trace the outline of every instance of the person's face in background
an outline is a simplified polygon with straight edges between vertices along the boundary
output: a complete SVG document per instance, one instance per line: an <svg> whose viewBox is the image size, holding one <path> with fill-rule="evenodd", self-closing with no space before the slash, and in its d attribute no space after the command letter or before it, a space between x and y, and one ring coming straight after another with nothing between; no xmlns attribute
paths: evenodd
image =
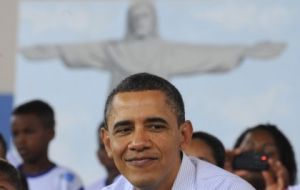
<svg viewBox="0 0 300 190"><path fill-rule="evenodd" d="M113 176L117 176L119 173L118 169L116 167L114 162L112 158L109 157L105 149L105 147L101 139L99 139L99 144L97 152L97 155L99 160L104 166L105 167L108 174L108 175L112 174Z"/></svg>
<svg viewBox="0 0 300 190"><path fill-rule="evenodd" d="M255 152L260 152L264 153L274 160L280 160L280 154L275 142L275 141L270 133L264 130L256 130L251 132L250 132L246 135L239 148L240 148L242 152L254 151ZM246 170L235 170L234 173L245 179L258 189L264 189L265 186L263 178L261 172L250 171Z"/></svg>
<svg viewBox="0 0 300 190"><path fill-rule="evenodd" d="M0 171L0 190L17 190L9 181L5 175L3 175Z"/></svg>
<svg viewBox="0 0 300 190"><path fill-rule="evenodd" d="M184 147L184 152L188 155L196 157L202 160L208 161L209 162L215 165L217 164L217 162L214 157L213 154L213 152L211 148L205 141L198 139L192 139L191 143L187 146Z"/></svg>
<svg viewBox="0 0 300 190"><path fill-rule="evenodd" d="M13 139L16 147L20 155L25 163L35 163L43 157L47 156L48 146L49 141L53 138L54 134L53 129L46 128L42 123L40 119L34 114L23 114L21 115L17 115L13 117L12 125L12 129Z"/></svg>
<svg viewBox="0 0 300 190"><path fill-rule="evenodd" d="M156 24L156 20L154 7L152 7L152 5L145 3L138 3L134 5L133 6L129 11L129 24L130 30L137 39L144 39L150 36L155 32Z"/></svg>
<svg viewBox="0 0 300 190"><path fill-rule="evenodd" d="M0 158L1 158L5 159L6 157L6 151L3 143L0 139Z"/></svg>

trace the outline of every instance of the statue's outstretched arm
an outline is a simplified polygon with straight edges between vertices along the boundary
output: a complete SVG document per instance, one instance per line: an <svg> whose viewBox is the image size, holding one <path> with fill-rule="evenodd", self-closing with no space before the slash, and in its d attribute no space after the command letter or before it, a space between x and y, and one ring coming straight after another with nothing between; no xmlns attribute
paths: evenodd
<svg viewBox="0 0 300 190"><path fill-rule="evenodd" d="M249 47L245 53L245 56L250 58L259 59L269 59L274 58L281 54L286 47L286 44L282 43L265 42L261 42Z"/></svg>
<svg viewBox="0 0 300 190"><path fill-rule="evenodd" d="M241 45L198 45L178 44L174 44L168 47L168 58L165 64L166 70L168 67L169 74L173 75L182 74L199 73L220 72L224 72L229 71L235 68L241 64L245 58L268 59L274 58L279 55L284 49L285 45L281 43L276 43L267 42L263 43L259 43L253 46Z"/></svg>
<svg viewBox="0 0 300 190"><path fill-rule="evenodd" d="M38 60L58 58L60 57L59 46L55 45L35 45L37 46L22 47L20 52L28 59L34 60Z"/></svg>
<svg viewBox="0 0 300 190"><path fill-rule="evenodd" d="M169 58L166 62L166 68L169 68L169 74L173 75L184 74L196 74L200 73L223 72L228 71L238 66L242 61L244 57L244 53L247 48L243 46L235 45L196 45L180 44L176 44L168 48Z"/></svg>
<svg viewBox="0 0 300 190"><path fill-rule="evenodd" d="M105 54L105 50L106 43L101 43L80 43L76 44L54 45L39 45L21 48L21 53L28 59L34 60L57 59L61 59L66 66L75 67L88 67L105 68L106 59L107 55Z"/></svg>

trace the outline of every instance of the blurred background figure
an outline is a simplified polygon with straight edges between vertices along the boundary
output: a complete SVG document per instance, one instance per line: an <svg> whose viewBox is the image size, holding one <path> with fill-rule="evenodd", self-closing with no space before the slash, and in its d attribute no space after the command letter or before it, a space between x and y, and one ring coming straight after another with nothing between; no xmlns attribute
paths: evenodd
<svg viewBox="0 0 300 190"><path fill-rule="evenodd" d="M6 185L10 184L12 185L15 184L16 186L16 181L15 176L9 176L12 175L16 175L14 171L12 171L17 169L13 169L10 167L16 167L9 163L5 163L9 161L4 161L6 160L7 148L5 141L1 133L0 134L0 160L1 164L0 169L0 190L2 190L1 188L5 189L3 190L7 190L11 189ZM21 172L17 171L19 176L20 183L22 188L19 190L28 190L28 186L26 178Z"/></svg>
<svg viewBox="0 0 300 190"><path fill-rule="evenodd" d="M184 147L184 152L188 155L198 157L198 158L209 162L222 168L224 167L225 157L225 149L222 143L219 139L212 135L204 132L194 132L192 138L192 140L189 146Z"/></svg>
<svg viewBox="0 0 300 190"><path fill-rule="evenodd" d="M27 102L15 108L13 112L12 125L13 140L18 152L24 161L18 168L26 177L30 190L79 190L83 189L81 181L76 174L67 169L57 165L50 160L48 156L49 143L51 142L55 135L55 122L54 111L50 105L40 100L32 100L34 101Z"/></svg>
<svg viewBox="0 0 300 190"><path fill-rule="evenodd" d="M0 189L3 190L23 190L22 187L21 182L21 178L17 169L15 168L5 160L0 158Z"/></svg>
<svg viewBox="0 0 300 190"><path fill-rule="evenodd" d="M108 156L101 138L101 128L103 128L105 124L102 121L97 131L97 137L98 143L97 156L100 163L105 167L107 174L108 175L104 178L101 178L86 188L86 190L100 190L101 188L111 184L114 180L119 174L119 172L114 163L113 159L108 157Z"/></svg>
<svg viewBox="0 0 300 190"><path fill-rule="evenodd" d="M226 168L227 169L247 180L250 183L258 190L266 190L266 183L262 171L265 171L265 169L260 170L240 169L234 169L232 166L234 158L242 153L249 152L259 153L263 154L267 156L269 160L276 163L278 161L286 168L286 172L285 183L289 185L294 185L296 181L297 175L297 168L295 159L295 155L291 144L288 139L275 125L267 124L262 124L246 129L238 138L234 146L234 150L227 153ZM276 172L270 165L267 169L271 174L271 176L276 176Z"/></svg>
<svg viewBox="0 0 300 190"><path fill-rule="evenodd" d="M7 146L5 141L1 133L0 134L0 158L6 159Z"/></svg>

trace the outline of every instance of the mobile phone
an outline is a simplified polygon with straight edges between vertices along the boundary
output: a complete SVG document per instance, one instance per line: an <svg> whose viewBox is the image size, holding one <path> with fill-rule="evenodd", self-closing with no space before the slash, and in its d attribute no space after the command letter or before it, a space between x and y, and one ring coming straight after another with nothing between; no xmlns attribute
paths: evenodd
<svg viewBox="0 0 300 190"><path fill-rule="evenodd" d="M245 152L235 157L233 161L233 168L234 170L241 169L253 171L261 171L266 170L269 168L268 161L268 157L266 154L259 152Z"/></svg>

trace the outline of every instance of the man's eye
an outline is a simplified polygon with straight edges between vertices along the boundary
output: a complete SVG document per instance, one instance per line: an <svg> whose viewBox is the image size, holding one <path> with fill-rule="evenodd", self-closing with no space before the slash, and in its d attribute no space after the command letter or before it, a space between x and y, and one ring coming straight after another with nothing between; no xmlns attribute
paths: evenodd
<svg viewBox="0 0 300 190"><path fill-rule="evenodd" d="M165 128L165 126L160 124L153 124L149 126L150 129L155 131L159 131Z"/></svg>
<svg viewBox="0 0 300 190"><path fill-rule="evenodd" d="M132 128L130 127L121 127L114 132L117 134L122 134L120 135L125 134L129 134L127 133L131 132Z"/></svg>

